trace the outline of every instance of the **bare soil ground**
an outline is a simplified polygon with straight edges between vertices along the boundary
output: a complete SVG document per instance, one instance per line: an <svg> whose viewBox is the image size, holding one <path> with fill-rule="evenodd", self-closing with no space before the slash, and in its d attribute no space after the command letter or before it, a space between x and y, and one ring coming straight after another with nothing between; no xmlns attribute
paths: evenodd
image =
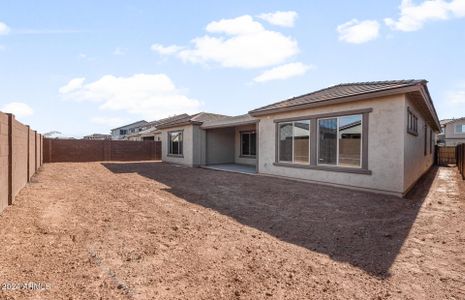
<svg viewBox="0 0 465 300"><path fill-rule="evenodd" d="M267 177L179 167L160 163L103 163L47 164L0 217L0 269L1 299L465 299L465 183L459 180L457 171L452 168L433 169L406 200L393 197ZM47 289L22 289L5 283L47 283Z"/></svg>

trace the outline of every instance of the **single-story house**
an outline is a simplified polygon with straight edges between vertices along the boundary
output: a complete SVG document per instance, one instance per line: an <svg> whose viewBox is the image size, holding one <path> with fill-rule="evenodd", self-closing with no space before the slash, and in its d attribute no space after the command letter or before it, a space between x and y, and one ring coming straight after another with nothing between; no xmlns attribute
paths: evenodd
<svg viewBox="0 0 465 300"><path fill-rule="evenodd" d="M341 84L258 108L245 115L232 117L208 113L201 113L158 126L162 133L162 161L196 167L207 167L238 170L332 185L403 196L411 189L416 182L433 165L435 136L440 130L440 124L425 80L400 80Z"/></svg>
<svg viewBox="0 0 465 300"><path fill-rule="evenodd" d="M441 134L438 135L438 142L447 146L455 146L462 143L465 143L465 117L461 117L463 118L451 119L441 120Z"/></svg>

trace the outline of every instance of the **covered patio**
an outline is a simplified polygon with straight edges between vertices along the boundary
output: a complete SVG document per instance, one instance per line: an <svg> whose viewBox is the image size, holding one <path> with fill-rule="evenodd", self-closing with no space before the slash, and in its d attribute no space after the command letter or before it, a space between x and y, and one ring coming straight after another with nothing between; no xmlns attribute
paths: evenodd
<svg viewBox="0 0 465 300"><path fill-rule="evenodd" d="M244 115L206 122L200 127L205 130L206 137L205 138L206 143L205 150L205 165L202 167L218 170L251 174L256 173L257 159L258 150L257 145L256 119L248 115Z"/></svg>

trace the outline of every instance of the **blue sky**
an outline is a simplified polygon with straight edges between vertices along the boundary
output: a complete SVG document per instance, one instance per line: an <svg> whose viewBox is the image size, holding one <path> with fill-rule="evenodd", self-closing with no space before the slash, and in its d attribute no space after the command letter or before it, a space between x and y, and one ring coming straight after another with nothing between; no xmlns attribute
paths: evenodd
<svg viewBox="0 0 465 300"><path fill-rule="evenodd" d="M254 108L331 85L346 82L418 78L426 79L440 118L465 117L465 0L395 1L141 1L12 1L2 0L0 6L0 110L16 112L18 119L43 132L57 130L68 136L80 136L96 132L103 133L116 126L142 119L151 120L179 113L205 111L232 115L245 113Z"/></svg>

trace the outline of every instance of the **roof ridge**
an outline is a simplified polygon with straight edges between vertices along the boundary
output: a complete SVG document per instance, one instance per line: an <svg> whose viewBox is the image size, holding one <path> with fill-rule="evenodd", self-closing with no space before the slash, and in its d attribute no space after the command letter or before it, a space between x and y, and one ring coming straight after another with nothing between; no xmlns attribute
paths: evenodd
<svg viewBox="0 0 465 300"><path fill-rule="evenodd" d="M327 91L333 89L340 87L354 86L371 85L383 85L381 84L387 85L391 84L408 85L413 85L419 83L427 83L427 80L423 79L409 79L405 80L395 80L373 81L359 82L347 83L343 83L334 85L304 94L285 99L271 104L260 107L256 109L252 110L252 112L257 111L265 110L270 107L275 106L298 99ZM386 89L391 89L394 87L386 87Z"/></svg>
<svg viewBox="0 0 465 300"><path fill-rule="evenodd" d="M342 83L328 87L330 88L339 86L358 85L367 85L386 84L396 84L394 83L402 84L415 83L413 82L419 83L423 82L427 82L427 80L423 79L403 79L399 80L390 80L374 81L370 81L352 82Z"/></svg>

